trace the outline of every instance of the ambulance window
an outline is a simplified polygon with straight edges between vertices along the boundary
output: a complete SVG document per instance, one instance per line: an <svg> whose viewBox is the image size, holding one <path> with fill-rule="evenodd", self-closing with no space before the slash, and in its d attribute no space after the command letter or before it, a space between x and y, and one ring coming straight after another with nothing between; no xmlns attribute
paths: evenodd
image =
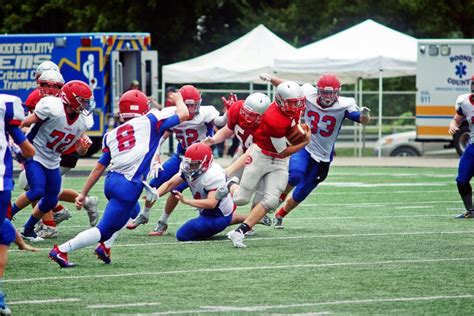
<svg viewBox="0 0 474 316"><path fill-rule="evenodd" d="M441 45L440 52L441 55L444 56L449 56L451 51L451 47L448 45Z"/></svg>
<svg viewBox="0 0 474 316"><path fill-rule="evenodd" d="M145 78L146 82L146 91L144 91L147 96L151 96L152 94L152 61L150 60L146 60L145 63L145 68L146 74Z"/></svg>
<svg viewBox="0 0 474 316"><path fill-rule="evenodd" d="M432 56L437 56L439 53L439 49L438 45L429 45L429 55Z"/></svg>

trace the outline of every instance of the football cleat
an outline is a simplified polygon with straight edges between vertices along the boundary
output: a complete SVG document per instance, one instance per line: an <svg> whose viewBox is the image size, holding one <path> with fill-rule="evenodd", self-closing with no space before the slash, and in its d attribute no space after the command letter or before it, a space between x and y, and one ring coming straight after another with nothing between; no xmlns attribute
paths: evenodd
<svg viewBox="0 0 474 316"><path fill-rule="evenodd" d="M55 238L58 236L58 232L56 228L56 227L49 226L42 223L39 225L39 229L36 232L38 237L45 239L48 239Z"/></svg>
<svg viewBox="0 0 474 316"><path fill-rule="evenodd" d="M274 228L277 229L282 229L284 228L283 223L283 218L277 217L275 217L274 220Z"/></svg>
<svg viewBox="0 0 474 316"><path fill-rule="evenodd" d="M252 228L246 232L245 235L248 236L253 236L257 233L256 232L254 228Z"/></svg>
<svg viewBox="0 0 474 316"><path fill-rule="evenodd" d="M462 219L474 218L474 210L469 210L464 213L460 214L456 216L455 217L455 218Z"/></svg>
<svg viewBox="0 0 474 316"><path fill-rule="evenodd" d="M111 259L110 248L107 248L104 243L99 243L99 244L95 250L94 252L98 258L106 264L110 264L111 263Z"/></svg>
<svg viewBox="0 0 474 316"><path fill-rule="evenodd" d="M29 231L25 231L24 227L23 230L21 233L23 239L27 240L31 242L39 242L44 241L44 239L38 236L33 230Z"/></svg>
<svg viewBox="0 0 474 316"><path fill-rule="evenodd" d="M243 243L245 237L243 233L240 231L232 230L226 234L229 240L230 239L231 240L235 248L244 248L248 247Z"/></svg>
<svg viewBox="0 0 474 316"><path fill-rule="evenodd" d="M137 217L126 226L127 229L132 230L136 228L141 225L148 223L149 219L149 218L141 214L140 213Z"/></svg>
<svg viewBox="0 0 474 316"><path fill-rule="evenodd" d="M0 315L10 315L12 314L10 309L8 307L5 302L5 296L0 291Z"/></svg>
<svg viewBox="0 0 474 316"><path fill-rule="evenodd" d="M259 222L259 224L266 226L271 226L272 224L272 220L269 216L265 215Z"/></svg>
<svg viewBox="0 0 474 316"><path fill-rule="evenodd" d="M84 203L84 208L86 211L88 215L91 227L93 227L97 225L99 219L98 208L98 197L94 196L87 197L87 201L88 202Z"/></svg>
<svg viewBox="0 0 474 316"><path fill-rule="evenodd" d="M72 216L68 209L65 208L60 211L56 212L53 213L53 215L54 219L57 225L58 225L62 222L71 218Z"/></svg>
<svg viewBox="0 0 474 316"><path fill-rule="evenodd" d="M221 200L226 197L229 193L230 192L230 188L232 185L233 184L238 184L240 180L239 179L238 177L234 176L235 177L232 177L226 182L225 186L218 188L215 195L216 200Z"/></svg>
<svg viewBox="0 0 474 316"><path fill-rule="evenodd" d="M76 266L77 265L68 261L68 254L60 251L57 245L54 245L53 249L50 251L48 256L51 260L56 262L60 267L64 268L68 268Z"/></svg>
<svg viewBox="0 0 474 316"><path fill-rule="evenodd" d="M145 196L147 201L151 202L155 202L158 198L157 189L152 187L148 182L144 181L141 182L144 184L144 187L146 194Z"/></svg>
<svg viewBox="0 0 474 316"><path fill-rule="evenodd" d="M155 227L148 235L151 236L160 236L164 235L168 227L169 226L165 223L162 223L160 220Z"/></svg>

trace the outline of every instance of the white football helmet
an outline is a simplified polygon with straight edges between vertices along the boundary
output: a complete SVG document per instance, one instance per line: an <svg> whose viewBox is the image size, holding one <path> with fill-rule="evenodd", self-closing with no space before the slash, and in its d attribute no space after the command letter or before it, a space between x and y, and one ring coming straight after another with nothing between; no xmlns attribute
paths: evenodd
<svg viewBox="0 0 474 316"><path fill-rule="evenodd" d="M36 68L35 75L36 82L43 73L44 72L48 70L52 70L58 72L60 72L59 68L54 62L50 61L44 61Z"/></svg>
<svg viewBox="0 0 474 316"><path fill-rule="evenodd" d="M282 111L292 117L299 116L304 111L305 107L305 96L300 86L296 82L290 81L285 81L277 86L275 97L275 101L280 107Z"/></svg>
<svg viewBox="0 0 474 316"><path fill-rule="evenodd" d="M58 72L53 70L45 70L37 80L39 86L40 94L43 96L49 95L50 96L58 96L61 89L65 82L62 75Z"/></svg>
<svg viewBox="0 0 474 316"><path fill-rule="evenodd" d="M251 127L260 124L261 119L263 114L267 109L270 105L271 101L268 96L262 93L253 93L248 96L245 100L243 105L240 110L239 117L239 124L243 127Z"/></svg>

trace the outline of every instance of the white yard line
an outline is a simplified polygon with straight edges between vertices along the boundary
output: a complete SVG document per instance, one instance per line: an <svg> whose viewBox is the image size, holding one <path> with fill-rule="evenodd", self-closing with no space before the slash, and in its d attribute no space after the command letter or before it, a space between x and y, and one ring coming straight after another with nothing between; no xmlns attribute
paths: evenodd
<svg viewBox="0 0 474 316"><path fill-rule="evenodd" d="M374 299L345 300L308 303L279 305L261 305L241 307L233 306L201 306L200 309L188 310L176 310L150 313L134 314L135 315L163 315L182 314L205 313L224 313L247 312L258 312L277 309L282 309L306 307L329 306L349 305L360 304L390 303L395 302L407 302L426 301L449 300L470 299L474 298L474 295L467 294L465 295L444 295L420 297L398 297ZM319 312L318 310L317 314L310 314L313 315L324 315L330 312Z"/></svg>
<svg viewBox="0 0 474 316"><path fill-rule="evenodd" d="M55 299L36 300L16 301L8 301L8 305L33 304L38 304L53 303L70 302L74 302L81 301L81 299L77 298L53 298Z"/></svg>
<svg viewBox="0 0 474 316"><path fill-rule="evenodd" d="M184 274L209 273L250 271L267 270L292 269L302 269L331 268L335 268L359 266L395 265L412 264L441 263L440 262L472 261L474 257L467 257L465 258L447 258L427 259L405 260L394 260L367 262L350 262L328 263L302 264L260 266L238 267L212 268L207 268L184 270L161 271L149 272L136 272L130 273L108 274L81 275L67 276L50 276L22 279L7 279L2 281L5 283L28 283L42 281L46 281L50 282L59 280L61 281L68 280L91 279L122 278L128 277L145 276L175 275Z"/></svg>
<svg viewBox="0 0 474 316"><path fill-rule="evenodd" d="M474 230L466 230L464 231L448 231L404 232L382 233L345 234L310 235L289 236L275 237L276 236L268 237L250 237L245 240L252 242L256 241L279 240L311 239L315 239L319 238L323 239L336 238L349 238L391 236L412 236L435 235L464 234L474 234ZM210 240L184 242L162 242L117 244L113 246L114 248L129 247L145 247L150 246L154 247L159 246L183 246L196 244L219 243L231 243L226 239ZM42 251L50 251L52 248L38 248ZM18 252L21 250L10 250L10 252ZM96 247L96 245L93 245L85 248L91 248Z"/></svg>
<svg viewBox="0 0 474 316"><path fill-rule="evenodd" d="M143 302L142 303L138 303L118 304L107 304L93 305L89 305L85 308L94 309L106 309L115 308L134 307L140 307L153 306L157 306L161 304L162 303L156 302Z"/></svg>

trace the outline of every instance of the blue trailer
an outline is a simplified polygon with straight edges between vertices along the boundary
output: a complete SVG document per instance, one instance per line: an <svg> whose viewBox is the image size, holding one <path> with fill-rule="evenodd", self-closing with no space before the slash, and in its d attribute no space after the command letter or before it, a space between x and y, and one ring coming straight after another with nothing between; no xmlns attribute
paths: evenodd
<svg viewBox="0 0 474 316"><path fill-rule="evenodd" d="M36 88L35 75L35 69L43 61L51 60L57 64L66 82L70 80L82 80L89 84L93 91L96 104L96 108L94 112L94 126L88 133L94 141L93 152L99 149L102 136L114 125L114 115L118 110L117 103L121 94L128 89L133 80L140 81L142 91L158 100L158 52L151 50L151 38L149 33L66 33L64 34L22 34L0 35L0 93L12 94L20 97L24 102L32 90Z"/></svg>

